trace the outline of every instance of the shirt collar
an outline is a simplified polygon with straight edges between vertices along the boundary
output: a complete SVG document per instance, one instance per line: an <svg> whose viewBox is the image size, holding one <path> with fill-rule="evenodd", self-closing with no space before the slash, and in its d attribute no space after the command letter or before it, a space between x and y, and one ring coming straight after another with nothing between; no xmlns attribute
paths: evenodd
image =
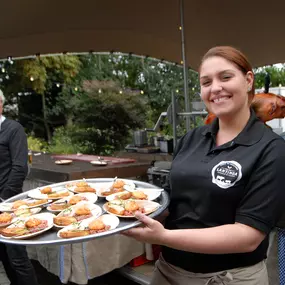
<svg viewBox="0 0 285 285"><path fill-rule="evenodd" d="M251 112L250 117L245 127L233 141L237 144L242 145L252 145L258 142L262 137L264 133L266 127L264 123L257 118L255 113L251 108ZM204 131L201 133L205 136L214 136L217 134L219 127L219 121L217 117L213 122L212 124L208 125Z"/></svg>
<svg viewBox="0 0 285 285"><path fill-rule="evenodd" d="M2 123L5 121L6 117L5 118L2 114L0 117L0 130L1 132Z"/></svg>

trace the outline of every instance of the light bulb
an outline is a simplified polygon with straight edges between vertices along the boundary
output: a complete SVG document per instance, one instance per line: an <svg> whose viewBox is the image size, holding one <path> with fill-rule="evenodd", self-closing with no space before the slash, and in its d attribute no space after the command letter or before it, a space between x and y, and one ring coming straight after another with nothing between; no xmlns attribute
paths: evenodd
<svg viewBox="0 0 285 285"><path fill-rule="evenodd" d="M60 85L58 82L56 85L59 89Z"/></svg>
<svg viewBox="0 0 285 285"><path fill-rule="evenodd" d="M142 90L139 92L142 94L144 94L144 91Z"/></svg>
<svg viewBox="0 0 285 285"><path fill-rule="evenodd" d="M176 93L179 93L179 90L177 88Z"/></svg>
<svg viewBox="0 0 285 285"><path fill-rule="evenodd" d="M5 72L5 68L3 68L0 70L4 73Z"/></svg>
<svg viewBox="0 0 285 285"><path fill-rule="evenodd" d="M121 89L119 92L121 95L123 93Z"/></svg>
<svg viewBox="0 0 285 285"><path fill-rule="evenodd" d="M73 89L76 91L78 91L78 88L76 87Z"/></svg>
<svg viewBox="0 0 285 285"><path fill-rule="evenodd" d="M100 89L99 88L98 93L102 93L102 90Z"/></svg>
<svg viewBox="0 0 285 285"><path fill-rule="evenodd" d="M30 80L30 81L34 81L34 79L31 75Z"/></svg>

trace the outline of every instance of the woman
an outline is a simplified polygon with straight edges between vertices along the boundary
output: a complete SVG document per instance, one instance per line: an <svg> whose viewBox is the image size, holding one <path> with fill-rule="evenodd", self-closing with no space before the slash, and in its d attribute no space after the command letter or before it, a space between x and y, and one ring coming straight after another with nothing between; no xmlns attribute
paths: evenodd
<svg viewBox="0 0 285 285"><path fill-rule="evenodd" d="M285 192L282 186L285 166L285 142L257 119L253 111L249 107L254 95L254 76L249 62L241 52L231 47L221 47L211 48L203 57L200 69L201 96L209 111L217 117L212 124L194 129L186 134L180 141L175 151L169 181L169 189L171 193L171 200L165 226L147 216L137 213L137 218L144 223L145 227L128 230L125 234L141 241L162 245L162 253L156 264L156 269L151 284L189 284L193 285L218 284L253 285L268 285L268 280L266 267L264 262L268 245L268 235L276 223L285 204Z"/></svg>

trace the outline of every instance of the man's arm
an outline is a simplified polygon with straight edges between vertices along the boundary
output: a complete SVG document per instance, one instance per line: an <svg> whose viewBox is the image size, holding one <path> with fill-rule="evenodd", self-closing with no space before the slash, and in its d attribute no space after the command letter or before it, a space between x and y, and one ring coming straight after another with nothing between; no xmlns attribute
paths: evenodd
<svg viewBox="0 0 285 285"><path fill-rule="evenodd" d="M9 139L9 149L12 166L8 179L6 183L3 188L3 190L1 194L1 198L7 199L17 194L21 193L24 181L27 174L27 159L28 153L27 138L23 128L20 124L12 133Z"/></svg>

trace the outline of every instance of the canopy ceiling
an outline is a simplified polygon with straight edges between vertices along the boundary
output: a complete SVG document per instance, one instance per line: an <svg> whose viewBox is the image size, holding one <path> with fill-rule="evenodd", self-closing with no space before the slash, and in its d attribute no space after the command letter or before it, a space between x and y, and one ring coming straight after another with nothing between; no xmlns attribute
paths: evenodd
<svg viewBox="0 0 285 285"><path fill-rule="evenodd" d="M68 52L87 52L91 50L95 52L117 51L127 53L131 52L140 55L146 55L160 59L180 63L182 58L181 51L180 13L179 0L83 0L79 1L71 0L2 0L0 6L1 10L0 25L0 58L30 56L28 55ZM285 0L272 0L268 2L263 0L256 1L240 0L236 1L216 0L185 0L185 30L187 61L188 66L197 69L202 55L211 47L217 45L232 45L244 51L254 66L259 66L281 62L285 62L285 51L284 22Z"/></svg>

